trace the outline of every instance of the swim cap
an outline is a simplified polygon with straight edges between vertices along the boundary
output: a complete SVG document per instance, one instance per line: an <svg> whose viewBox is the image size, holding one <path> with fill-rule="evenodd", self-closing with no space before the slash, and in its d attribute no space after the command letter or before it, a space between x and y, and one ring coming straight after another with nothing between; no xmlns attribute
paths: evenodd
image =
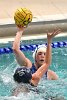
<svg viewBox="0 0 67 100"><path fill-rule="evenodd" d="M13 76L15 81L17 81L19 83L23 82L24 83L29 83L29 79L30 81L32 77L31 70L30 69L25 67L20 67L22 68L17 68Z"/></svg>
<svg viewBox="0 0 67 100"><path fill-rule="evenodd" d="M35 50L33 53L33 57L35 60L35 55L39 52L46 52L46 46L44 45L39 45Z"/></svg>

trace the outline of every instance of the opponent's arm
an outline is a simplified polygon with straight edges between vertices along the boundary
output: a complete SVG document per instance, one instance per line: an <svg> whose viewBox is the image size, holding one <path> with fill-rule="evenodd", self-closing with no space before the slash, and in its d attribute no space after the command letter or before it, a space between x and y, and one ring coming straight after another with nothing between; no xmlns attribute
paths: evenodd
<svg viewBox="0 0 67 100"><path fill-rule="evenodd" d="M16 34L15 39L13 43L13 51L15 54L17 62L21 65L19 66L24 66L22 65L29 67L27 66L31 66L31 61L27 58L26 57L22 51L20 49L20 42L22 35L24 31L24 27L20 27L19 29L18 27L18 32Z"/></svg>

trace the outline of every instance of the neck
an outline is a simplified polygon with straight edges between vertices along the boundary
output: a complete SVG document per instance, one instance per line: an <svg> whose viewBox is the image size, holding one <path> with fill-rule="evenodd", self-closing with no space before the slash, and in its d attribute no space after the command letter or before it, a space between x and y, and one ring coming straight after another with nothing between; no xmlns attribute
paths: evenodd
<svg viewBox="0 0 67 100"><path fill-rule="evenodd" d="M40 65L36 63L34 64L36 68L37 69L42 65Z"/></svg>

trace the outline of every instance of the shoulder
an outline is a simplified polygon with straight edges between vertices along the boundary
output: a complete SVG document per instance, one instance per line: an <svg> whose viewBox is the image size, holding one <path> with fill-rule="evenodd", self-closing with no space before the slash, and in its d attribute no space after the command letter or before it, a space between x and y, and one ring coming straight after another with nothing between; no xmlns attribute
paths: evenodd
<svg viewBox="0 0 67 100"><path fill-rule="evenodd" d="M55 80L59 79L58 78L58 75L56 74L57 73L49 69L48 72L48 79Z"/></svg>

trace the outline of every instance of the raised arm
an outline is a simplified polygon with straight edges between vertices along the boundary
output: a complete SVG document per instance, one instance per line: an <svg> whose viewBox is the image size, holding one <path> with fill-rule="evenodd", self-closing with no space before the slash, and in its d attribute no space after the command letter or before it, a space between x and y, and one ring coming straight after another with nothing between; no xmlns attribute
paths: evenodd
<svg viewBox="0 0 67 100"><path fill-rule="evenodd" d="M13 52L15 53L16 59L20 66L24 66L22 65L29 67L27 66L31 66L31 61L27 58L26 58L24 54L20 49L20 41L25 28L24 27L20 27L20 29L18 26L18 30L16 34L15 39L13 43Z"/></svg>
<svg viewBox="0 0 67 100"><path fill-rule="evenodd" d="M47 43L46 56L45 61L48 65L49 63L49 67L50 66L52 59L52 46L51 48L52 39L62 31L60 29L56 29L58 30L55 30L51 33L47 33Z"/></svg>

